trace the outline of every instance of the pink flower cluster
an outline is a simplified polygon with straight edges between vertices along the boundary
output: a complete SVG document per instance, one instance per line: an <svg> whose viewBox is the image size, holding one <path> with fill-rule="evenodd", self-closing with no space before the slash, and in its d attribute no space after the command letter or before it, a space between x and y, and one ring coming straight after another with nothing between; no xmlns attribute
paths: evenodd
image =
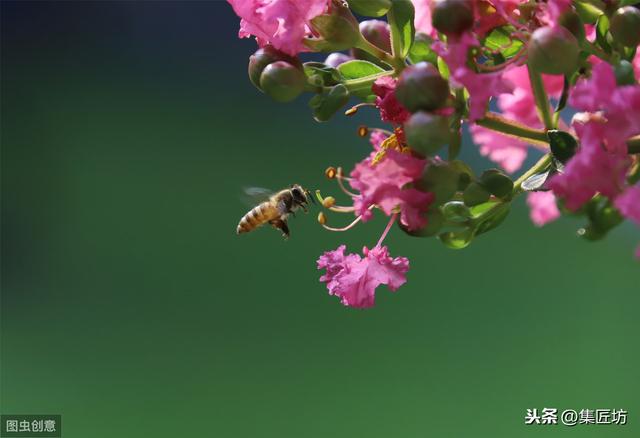
<svg viewBox="0 0 640 438"><path fill-rule="evenodd" d="M426 160L417 158L408 153L400 152L389 148L382 159L377 163L373 163L378 151L372 152L370 156L357 164L351 173L350 185L360 193L353 199L356 214L362 216L363 222L372 218L371 206L377 206L387 215L393 214L397 208L401 211L400 222L410 230L417 230L427 225L423 214L428 208L433 199L433 194L424 192L407 186L420 178L426 164Z"/></svg>
<svg viewBox="0 0 640 438"><path fill-rule="evenodd" d="M390 257L386 246L377 246L371 249L363 248L364 258L357 254L345 254L345 245L341 245L335 250L326 252L318 259L317 264L318 269L325 269L326 273L319 280L326 283L330 295L334 295L340 298L342 303L347 306L359 308L366 308L374 305L376 287L382 284L386 284L391 291L395 291L406 282L406 273L409 268L409 260L404 257Z"/></svg>
<svg viewBox="0 0 640 438"><path fill-rule="evenodd" d="M310 33L309 22L315 17L327 11L330 1L326 0L228 0L237 15L241 18L239 34L239 38L254 36L260 47L270 44L281 51L293 56L308 50L303 43L303 38Z"/></svg>

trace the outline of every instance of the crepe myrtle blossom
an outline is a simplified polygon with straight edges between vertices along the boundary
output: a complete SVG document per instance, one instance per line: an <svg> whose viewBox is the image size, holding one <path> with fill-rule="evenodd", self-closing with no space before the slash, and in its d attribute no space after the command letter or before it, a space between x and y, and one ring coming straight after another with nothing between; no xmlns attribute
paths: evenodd
<svg viewBox="0 0 640 438"><path fill-rule="evenodd" d="M340 245L337 249L325 252L317 261L317 269L325 269L325 274L320 277L320 281L326 283L329 294L337 296L345 306L360 308L368 308L374 305L376 288L382 284L387 285L390 291L395 291L406 282L406 274L409 268L409 260L404 257L390 257L387 246L382 246L382 242L397 217L394 213L377 245L371 249L363 247L363 258L358 254L345 254L346 245Z"/></svg>
<svg viewBox="0 0 640 438"><path fill-rule="evenodd" d="M448 248L461 249L500 226L518 197L525 194L532 224L540 227L570 212L587 221L577 234L588 240L598 240L625 218L640 225L640 49L632 56L637 40L637 11L630 6L619 7L618 1L590 2L589 8L574 0L413 0L415 32L407 23L412 11L409 2L347 0L227 0L241 19L239 37L255 37L260 48L249 60L249 78L258 89L276 101L287 102L308 94L308 105L316 121L327 121L332 117L353 116L362 108L375 108L377 117L386 127L359 127L358 133L372 144L348 172L329 166L325 175L336 182L347 201L338 206L334 197L314 193L323 208L317 220L326 230L343 232L371 219L376 209L390 219L376 244L351 253L344 244L321 254L316 263L329 294L338 297L346 307L365 308L373 306L379 285L395 291L407 281L408 259L395 255L382 243L394 224L410 237L435 238ZM469 153L461 135L467 128L480 152L503 169L472 169L463 158ZM326 212L346 213L352 222L339 228L327 222ZM521 169L532 147L545 155L527 169ZM310 47L326 55L301 56ZM609 17L594 26L591 14ZM575 114L570 122L561 117L570 111ZM322 147L313 150L313 158L322 156ZM595 37L604 31L608 38Z"/></svg>
<svg viewBox="0 0 640 438"><path fill-rule="evenodd" d="M474 121L485 116L488 103L490 98L505 93L511 92L512 88L511 83L503 77L504 72L486 73L476 73L467 66L469 49L479 46L478 40L470 33L465 33L458 38L452 38L446 44L439 42L433 44L432 49L447 62L450 72L450 80L454 81L454 86L466 88L469 94L469 120Z"/></svg>
<svg viewBox="0 0 640 438"><path fill-rule="evenodd" d="M624 190L626 174L631 162L627 152L626 139L640 132L640 85L617 86L613 69L608 63L602 62L593 67L592 77L587 80L582 80L573 88L569 103L575 108L587 111L576 115L572 124L580 140L579 150L568 163L563 173L553 177L548 185L556 195L564 199L567 209L576 210L599 192L613 200Z"/></svg>
<svg viewBox="0 0 640 438"><path fill-rule="evenodd" d="M557 206L555 197L553 193L548 191L539 191L537 192L530 192L527 196L527 204L530 209L530 217L532 221L536 226L540 227L559 218L561 214Z"/></svg>
<svg viewBox="0 0 640 438"><path fill-rule="evenodd" d="M411 114L398 101L394 93L397 81L389 76L385 76L376 80L372 86L372 92L376 95L375 104L380 112L380 117L382 121L388 122L396 125L400 125L407 121Z"/></svg>
<svg viewBox="0 0 640 438"><path fill-rule="evenodd" d="M534 96L526 66L517 66L510 69L503 74L503 78L514 86L510 92L499 94L497 98L497 106L502 116L533 128L540 128L544 127L538 115ZM508 172L512 173L520 169L528 154L528 149L535 146L525 140L518 139L474 124L470 128L474 143L480 146L480 153L498 164ZM563 89L563 77L558 75L542 75L545 90L550 97L558 99Z"/></svg>
<svg viewBox="0 0 640 438"><path fill-rule="evenodd" d="M239 34L239 38L255 37L259 46L263 47L269 43L277 49L292 56L309 49L303 43L303 38L310 34L309 22L315 17L327 11L330 1L326 0L227 0L231 5L235 13L241 18Z"/></svg>

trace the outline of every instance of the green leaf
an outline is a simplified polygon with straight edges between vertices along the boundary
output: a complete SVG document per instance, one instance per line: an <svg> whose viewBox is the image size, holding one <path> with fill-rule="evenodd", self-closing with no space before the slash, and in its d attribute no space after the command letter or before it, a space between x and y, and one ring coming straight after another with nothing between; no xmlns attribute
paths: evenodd
<svg viewBox="0 0 640 438"><path fill-rule="evenodd" d="M470 244L473 239L474 235L474 229L468 228L460 231L452 231L441 233L438 237L441 242L446 246L451 249L462 249L466 247Z"/></svg>
<svg viewBox="0 0 640 438"><path fill-rule="evenodd" d="M578 145L576 139L570 134L566 132L558 130L550 130L546 133L549 139L551 151L554 157L562 163L566 163L575 153Z"/></svg>
<svg viewBox="0 0 640 438"><path fill-rule="evenodd" d="M370 62L362 60L352 60L339 65L337 69L345 80L353 79L357 79L377 74L386 71L378 66Z"/></svg>
<svg viewBox="0 0 640 438"><path fill-rule="evenodd" d="M348 102L349 98L349 92L345 86L341 84L332 87L328 93L316 95L310 100L309 105L312 109L315 120L322 122L329 120L334 114Z"/></svg>
<svg viewBox="0 0 640 438"><path fill-rule="evenodd" d="M415 13L413 3L409 0L392 0L392 4L387 14L388 21L391 29L392 48L394 57L405 58L408 54L412 45L415 33L414 20Z"/></svg>
<svg viewBox="0 0 640 438"><path fill-rule="evenodd" d="M511 36L515 29L511 26L501 26L491 31L484 41L484 45L488 48L493 51L499 52L504 58L506 60L514 56L523 46L523 42L517 39L512 39Z"/></svg>
<svg viewBox="0 0 640 438"><path fill-rule="evenodd" d="M607 39L607 37L609 26L609 18L605 15L601 15L598 19L596 25L596 41L601 48L607 53L609 54L613 51Z"/></svg>
<svg viewBox="0 0 640 438"><path fill-rule="evenodd" d="M439 72L444 79L448 80L450 76L450 73L449 68L445 61L441 57L437 57L437 67Z"/></svg>
<svg viewBox="0 0 640 438"><path fill-rule="evenodd" d="M426 34L418 32L415 36L414 41L410 49L408 56L411 63L416 64L419 62L428 62L435 65L437 62L437 55L431 48L432 39Z"/></svg>
<svg viewBox="0 0 640 438"><path fill-rule="evenodd" d="M365 16L374 17L380 17L386 14L391 6L391 0L349 0L348 3L349 7L358 14Z"/></svg>

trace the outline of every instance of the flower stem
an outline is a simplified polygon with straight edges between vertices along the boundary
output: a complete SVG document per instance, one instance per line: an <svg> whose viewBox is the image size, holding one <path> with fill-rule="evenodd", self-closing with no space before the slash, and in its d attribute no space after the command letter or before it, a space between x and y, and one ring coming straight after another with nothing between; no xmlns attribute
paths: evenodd
<svg viewBox="0 0 640 438"><path fill-rule="evenodd" d="M488 112L483 119L477 120L476 124L501 133L505 135L521 139L525 139L530 143L546 146L548 146L548 138L544 130L530 128L525 125L519 123L505 118L498 114L494 113Z"/></svg>
<svg viewBox="0 0 640 438"><path fill-rule="evenodd" d="M370 90L373 83L378 79L385 76L390 76L394 74L394 71L390 70L389 71L385 71L371 75L355 79L346 80L341 83L351 92L363 90Z"/></svg>
<svg viewBox="0 0 640 438"><path fill-rule="evenodd" d="M396 73L400 73L405 66L404 61L396 58L387 52L383 50L371 43L362 36L359 41L356 43L355 47L364 51L379 59L394 68L394 71L390 72L391 74Z"/></svg>
<svg viewBox="0 0 640 438"><path fill-rule="evenodd" d="M534 71L529 65L527 65L531 85L539 115L540 118L546 129L555 129L555 127L551 116L549 102L544 86L540 72Z"/></svg>
<svg viewBox="0 0 640 438"><path fill-rule="evenodd" d="M375 247L380 247L382 243L387 235L392 225L393 225L397 218L398 214L394 213L388 223L383 233L380 238Z"/></svg>

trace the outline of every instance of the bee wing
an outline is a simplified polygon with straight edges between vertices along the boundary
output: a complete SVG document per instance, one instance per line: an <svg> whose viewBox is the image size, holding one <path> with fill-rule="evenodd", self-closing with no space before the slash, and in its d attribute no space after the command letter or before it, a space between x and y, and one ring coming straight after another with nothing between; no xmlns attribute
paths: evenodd
<svg viewBox="0 0 640 438"><path fill-rule="evenodd" d="M243 190L243 194L241 197L244 203L248 206L252 207L257 205L269 199L275 192L269 189L264 188L260 187L245 187Z"/></svg>

